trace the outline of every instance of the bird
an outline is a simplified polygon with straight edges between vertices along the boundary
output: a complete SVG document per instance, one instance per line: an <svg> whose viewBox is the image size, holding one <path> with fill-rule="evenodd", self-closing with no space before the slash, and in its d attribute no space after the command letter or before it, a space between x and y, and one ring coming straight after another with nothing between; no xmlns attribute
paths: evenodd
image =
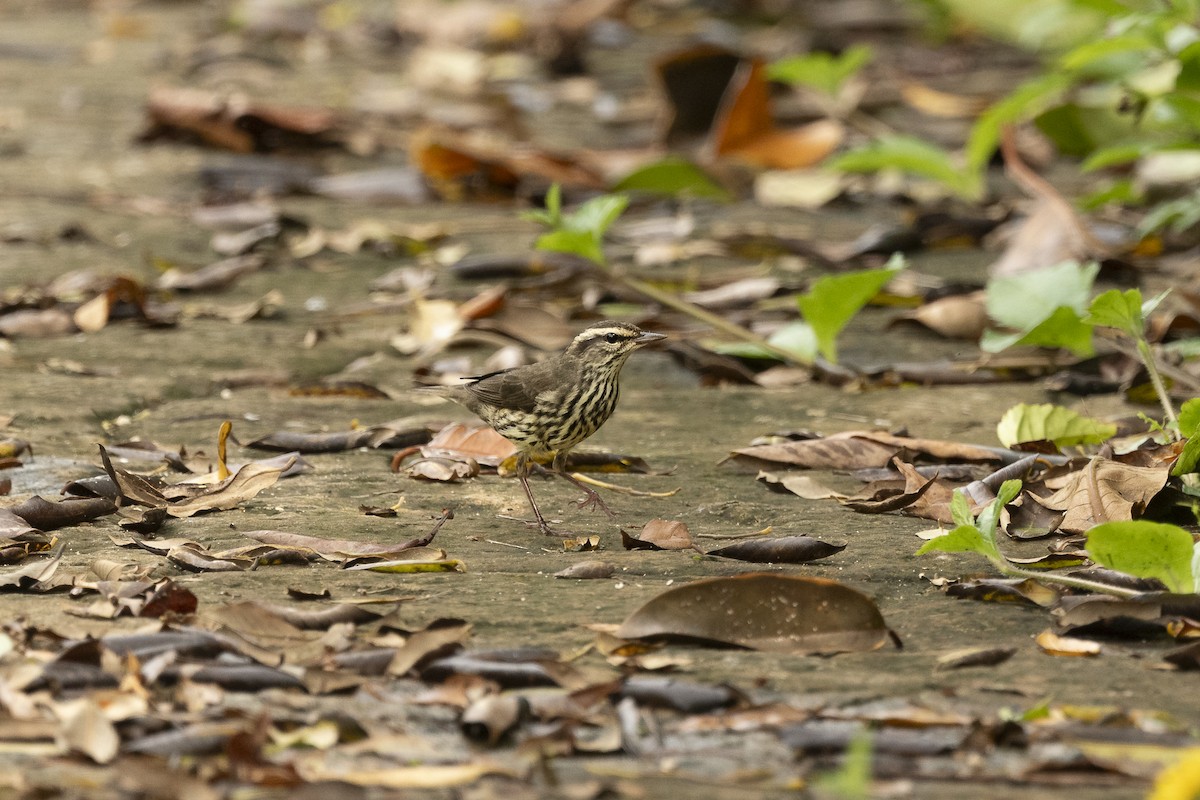
<svg viewBox="0 0 1200 800"><path fill-rule="evenodd" d="M618 376L628 357L636 350L667 337L663 334L648 332L631 323L607 320L588 325L565 349L541 361L509 369L465 378L466 384L426 388L467 408L518 448L516 471L536 520L532 521L544 535L566 536L571 534L553 529L539 509L527 479L533 465L550 461L553 471L586 493L578 508L600 508L612 517L613 513L596 492L565 470L565 459L570 450L596 432L615 411L619 394Z"/></svg>

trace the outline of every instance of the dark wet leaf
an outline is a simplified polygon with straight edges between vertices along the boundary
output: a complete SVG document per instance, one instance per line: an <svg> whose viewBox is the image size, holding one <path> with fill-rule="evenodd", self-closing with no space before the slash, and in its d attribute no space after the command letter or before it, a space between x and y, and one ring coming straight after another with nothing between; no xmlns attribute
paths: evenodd
<svg viewBox="0 0 1200 800"><path fill-rule="evenodd" d="M1200 642L1193 642L1171 650L1163 655L1164 661L1183 671L1193 671L1200 670Z"/></svg>
<svg viewBox="0 0 1200 800"><path fill-rule="evenodd" d="M559 664L556 653L531 648L527 651L470 651L434 660L419 671L423 681L443 681L454 675L472 675L485 678L507 688L563 685L560 677L566 666Z"/></svg>
<svg viewBox="0 0 1200 800"><path fill-rule="evenodd" d="M709 551L707 555L758 563L804 563L828 557L844 550L845 544L837 545L824 542L805 535L773 538L758 538L741 541Z"/></svg>
<svg viewBox="0 0 1200 800"><path fill-rule="evenodd" d="M699 580L658 594L626 619L615 634L622 638L672 638L782 652L825 653L879 649L888 639L890 633L875 603L860 592L833 581L762 573L754 573L732 577Z"/></svg>
<svg viewBox="0 0 1200 800"><path fill-rule="evenodd" d="M177 674L197 683L209 683L218 685L230 691L255 692L273 688L287 688L305 689L304 684L299 678L288 672L261 664L216 664L201 666L195 669L178 669ZM175 670L170 668L164 673L164 677L169 676Z"/></svg>
<svg viewBox="0 0 1200 800"><path fill-rule="evenodd" d="M245 443L245 447L266 450L307 453L325 453L342 452L363 447L379 447L382 442L389 442L391 446L404 446L397 443L398 435L404 435L392 428L381 426L326 433L308 433L293 431L278 431ZM410 437L415 445L428 439L428 429L424 426L416 426L411 429Z"/></svg>
<svg viewBox="0 0 1200 800"><path fill-rule="evenodd" d="M992 579L984 579L951 584L947 588L947 595L955 597L995 602L1027 603L1032 605L1048 607L1058 601L1059 593L1050 587L1032 580Z"/></svg>
<svg viewBox="0 0 1200 800"><path fill-rule="evenodd" d="M144 536L153 534L159 531L169 516L165 507L157 506L153 507L146 507L123 519L118 523L121 528Z"/></svg>
<svg viewBox="0 0 1200 800"><path fill-rule="evenodd" d="M223 750L227 741L241 729L242 722L201 722L181 728L152 733L124 744L125 751L167 758L192 757L216 754Z"/></svg>
<svg viewBox="0 0 1200 800"><path fill-rule="evenodd" d="M37 495L7 509L13 514L23 519L35 528L46 531L73 526L116 512L116 505L107 498L70 498L57 502L48 501Z"/></svg>
<svg viewBox="0 0 1200 800"><path fill-rule="evenodd" d="M957 669L982 666L995 666L1008 660L1017 650L1013 647L970 647L952 651L939 657L936 662L936 669L941 670Z"/></svg>
<svg viewBox="0 0 1200 800"><path fill-rule="evenodd" d="M671 709L688 714L699 714L734 705L742 701L742 694L727 686L715 686L672 678L632 676L622 683L617 696L623 698L631 698L642 706Z"/></svg>
<svg viewBox="0 0 1200 800"><path fill-rule="evenodd" d="M179 585L169 579L165 579L154 586L145 598L144 603L137 612L137 616L144 617L159 618L167 615L182 616L193 614L197 610L198 600L194 593L185 587Z"/></svg>

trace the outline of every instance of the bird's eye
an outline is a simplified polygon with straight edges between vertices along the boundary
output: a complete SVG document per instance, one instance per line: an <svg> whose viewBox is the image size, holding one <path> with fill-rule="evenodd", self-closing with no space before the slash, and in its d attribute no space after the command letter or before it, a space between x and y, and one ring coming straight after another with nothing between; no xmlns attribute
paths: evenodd
<svg viewBox="0 0 1200 800"><path fill-rule="evenodd" d="M606 342L610 344L615 344L621 341L621 336L616 333L609 333L604 336Z"/></svg>

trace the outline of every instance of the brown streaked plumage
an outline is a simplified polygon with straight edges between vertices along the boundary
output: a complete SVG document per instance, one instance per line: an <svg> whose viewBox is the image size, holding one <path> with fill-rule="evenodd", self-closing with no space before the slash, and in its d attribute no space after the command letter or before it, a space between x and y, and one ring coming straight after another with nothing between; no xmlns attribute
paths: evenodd
<svg viewBox="0 0 1200 800"><path fill-rule="evenodd" d="M666 338L662 334L646 332L627 322L603 321L590 326L577 335L566 349L540 362L471 378L469 384L435 389L439 394L465 406L519 448L517 472L541 532L556 535L540 512L529 485L528 476L532 463L551 459L554 471L587 493L579 507L598 507L612 513L596 492L573 477L564 467L565 456L572 448L596 432L613 413L619 396L618 376L628 356L645 345Z"/></svg>

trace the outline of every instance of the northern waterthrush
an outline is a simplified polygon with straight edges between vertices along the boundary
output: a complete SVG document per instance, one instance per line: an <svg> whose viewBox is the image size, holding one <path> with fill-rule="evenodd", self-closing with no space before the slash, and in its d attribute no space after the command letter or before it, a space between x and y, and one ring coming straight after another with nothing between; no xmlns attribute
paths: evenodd
<svg viewBox="0 0 1200 800"><path fill-rule="evenodd" d="M619 396L618 376L629 354L648 344L666 338L663 334L647 332L626 322L605 321L593 324L578 334L565 350L539 362L470 378L468 384L435 388L436 392L468 408L518 448L517 473L535 516L536 525L544 534L558 535L539 510L528 481L531 465L549 460L553 470L586 493L578 507L599 507L611 516L612 512L593 489L580 482L565 469L565 456L575 446L596 432L614 412Z"/></svg>

